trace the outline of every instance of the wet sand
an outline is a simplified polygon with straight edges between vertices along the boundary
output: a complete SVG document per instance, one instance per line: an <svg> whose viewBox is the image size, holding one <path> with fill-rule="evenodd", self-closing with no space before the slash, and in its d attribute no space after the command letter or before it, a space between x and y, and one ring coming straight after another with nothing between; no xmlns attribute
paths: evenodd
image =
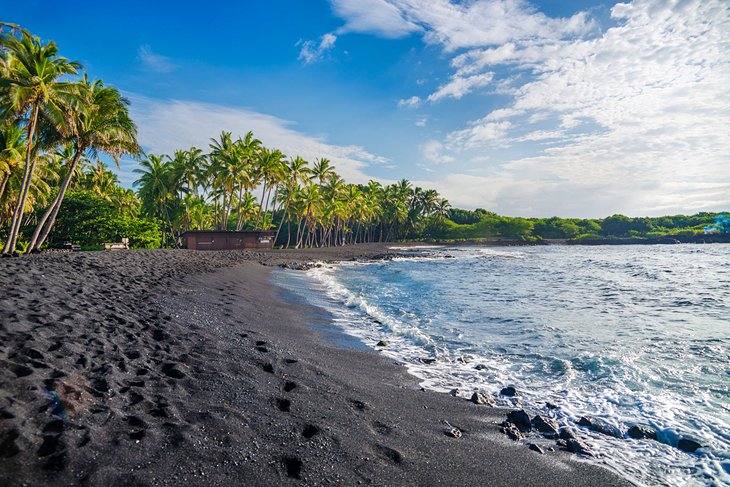
<svg viewBox="0 0 730 487"><path fill-rule="evenodd" d="M239 252L139 251L45 255L0 260L3 291L0 295L0 485L457 485L527 485L586 486L630 485L611 471L559 450L542 455L498 432L506 411L419 389L405 369L374 351L339 347L311 326L328 318L292 300L269 280L272 265L377 258L389 251L382 244L342 248L304 251ZM464 433L459 439L448 435L452 425Z"/></svg>

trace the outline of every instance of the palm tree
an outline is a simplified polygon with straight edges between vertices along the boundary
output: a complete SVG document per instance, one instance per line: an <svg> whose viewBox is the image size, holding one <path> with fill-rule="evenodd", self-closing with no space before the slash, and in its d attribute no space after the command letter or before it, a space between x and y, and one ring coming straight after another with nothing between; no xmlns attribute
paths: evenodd
<svg viewBox="0 0 730 487"><path fill-rule="evenodd" d="M324 185L326 181L327 181L335 175L334 167L331 164L329 160L325 158L321 158L315 162L311 172L311 178L314 180L318 180L320 185Z"/></svg>
<svg viewBox="0 0 730 487"><path fill-rule="evenodd" d="M0 199L1 201L6 187L14 171L21 166L25 149L24 131L20 124L16 122L11 122L0 128Z"/></svg>
<svg viewBox="0 0 730 487"><path fill-rule="evenodd" d="M284 171L284 178L281 184L282 186L279 196L280 201L283 205L283 210L281 219L274 240L276 242L280 233L283 224L286 219L290 218L290 206L301 184L308 180L311 170L308 166L308 162L298 155L287 164ZM289 245L291 234L290 227L288 228L287 248Z"/></svg>
<svg viewBox="0 0 730 487"><path fill-rule="evenodd" d="M172 232L172 227L167 202L171 195L170 180L169 174L170 170L169 164L165 160L165 156L158 156L153 154L149 154L146 159L140 161L140 168L134 170L134 172L141 174L140 178L133 183L133 186L139 187L139 195L142 202L142 209L148 214L159 218L167 223L167 227L163 226L163 242L166 246L167 241L165 237L167 228Z"/></svg>
<svg viewBox="0 0 730 487"><path fill-rule="evenodd" d="M43 45L39 38L32 36L28 31L21 29L19 38L11 33L0 32L0 63L4 66L0 73L0 85L5 91L3 111L15 114L16 119L27 118L25 164L16 206L11 220L8 238L3 249L3 255L14 254L36 163L36 159L32 157L39 117L43 116L51 125L62 126L69 106L75 105L76 88L74 83L59 81L64 75L77 73L80 65L58 55L57 45L52 41ZM2 27L15 27L3 22Z"/></svg>
<svg viewBox="0 0 730 487"><path fill-rule="evenodd" d="M67 126L70 144L73 144L74 155L68 160L66 174L55 199L39 221L30 243L30 251L38 251L45 241L53 226L70 183L76 173L79 162L84 154L88 151L92 157L96 157L100 151L112 156L117 164L120 156L127 154L137 156L141 151L136 140L137 130L128 113L129 102L114 88L105 86L101 81L90 82L85 75L78 84L81 103L72 109ZM103 167L99 166L100 183L105 183L107 187L111 184L109 176L103 177Z"/></svg>

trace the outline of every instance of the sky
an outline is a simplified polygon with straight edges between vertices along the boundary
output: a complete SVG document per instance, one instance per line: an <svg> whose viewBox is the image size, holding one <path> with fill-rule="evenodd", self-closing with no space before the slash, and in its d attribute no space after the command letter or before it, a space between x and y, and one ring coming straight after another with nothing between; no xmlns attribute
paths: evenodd
<svg viewBox="0 0 730 487"><path fill-rule="evenodd" d="M641 216L730 210L730 5L724 0L546 1L496 0L281 0L221 2L107 1L0 0L0 20L21 25L45 40L55 40L64 56L81 62L90 75L120 89L130 101L141 144L147 152L168 153L194 145L204 149L223 129L242 136L250 130L269 147L309 159L328 157L347 182L361 183L373 178L387 184L405 177L423 188L435 188L457 208L483 208L510 216L604 217L616 213ZM119 179L129 187L134 180L135 160L122 160Z"/></svg>

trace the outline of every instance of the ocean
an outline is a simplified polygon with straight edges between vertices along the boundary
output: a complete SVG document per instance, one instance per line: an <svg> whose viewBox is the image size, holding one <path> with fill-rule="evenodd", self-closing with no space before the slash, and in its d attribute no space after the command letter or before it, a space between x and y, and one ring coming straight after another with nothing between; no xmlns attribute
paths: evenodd
<svg viewBox="0 0 730 487"><path fill-rule="evenodd" d="M312 304L330 311L337 327L375 349L379 339L389 343L381 352L405 364L423 387L446 393L455 389L466 399L477 389L492 395L502 406L511 406L511 399L498 396L503 386L514 385L521 394L522 407L578 429L579 437L594 449L595 460L644 485L730 485L730 244L706 245L623 246L445 247L419 249L428 257L394 259L390 261L328 265L305 272L283 271L287 277L274 279ZM581 415L601 419L625 432L635 424L649 425L658 432L659 441L609 437L575 425ZM693 437L705 447L693 454L676 448L681 436ZM559 406L548 410L546 402Z"/></svg>

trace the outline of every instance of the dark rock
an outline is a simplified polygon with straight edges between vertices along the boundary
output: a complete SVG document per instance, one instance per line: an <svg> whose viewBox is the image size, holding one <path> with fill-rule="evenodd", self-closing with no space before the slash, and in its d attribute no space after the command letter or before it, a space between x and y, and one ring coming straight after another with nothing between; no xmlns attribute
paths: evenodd
<svg viewBox="0 0 730 487"><path fill-rule="evenodd" d="M578 424L581 426L587 427L592 430L599 433L617 438L622 438L623 435L620 429L604 421L597 419L589 418L584 416L580 418Z"/></svg>
<svg viewBox="0 0 730 487"><path fill-rule="evenodd" d="M628 430L628 434L631 438L636 439L645 439L658 440L657 434L655 430L649 426L641 425L634 425Z"/></svg>
<svg viewBox="0 0 730 487"><path fill-rule="evenodd" d="M579 420L577 424L580 426L589 427L589 429L592 425L593 424L590 418L583 416L579 419Z"/></svg>
<svg viewBox="0 0 730 487"><path fill-rule="evenodd" d="M452 397L456 397L460 395L461 392L459 388L454 388L456 389L453 389L449 392Z"/></svg>
<svg viewBox="0 0 730 487"><path fill-rule="evenodd" d="M388 346L388 342L385 340L380 340L376 345L376 346L381 347L386 347Z"/></svg>
<svg viewBox="0 0 730 487"><path fill-rule="evenodd" d="M515 396L519 395L515 387L511 386L507 386L500 391L500 395L511 397L515 397Z"/></svg>
<svg viewBox="0 0 730 487"><path fill-rule="evenodd" d="M558 408L558 406L552 403L548 402L546 402L545 405L548 409L553 410Z"/></svg>
<svg viewBox="0 0 730 487"><path fill-rule="evenodd" d="M566 447L570 452L574 453L578 453L590 456L593 456L592 452L588 446L584 443L576 439L567 439L566 442Z"/></svg>
<svg viewBox="0 0 730 487"><path fill-rule="evenodd" d="M574 439L576 438L575 434L571 428L567 427L561 427L559 431L559 438L564 439L562 440Z"/></svg>
<svg viewBox="0 0 730 487"><path fill-rule="evenodd" d="M483 370L487 369L487 366L483 364L477 364L475 367L476 370Z"/></svg>
<svg viewBox="0 0 730 487"><path fill-rule="evenodd" d="M678 448L686 452L693 453L698 449L704 447L698 441L692 438L686 437L680 437L678 444Z"/></svg>
<svg viewBox="0 0 730 487"><path fill-rule="evenodd" d="M435 363L437 359L436 358L426 357L422 357L418 359L420 360L419 361L425 364L431 364Z"/></svg>
<svg viewBox="0 0 730 487"><path fill-rule="evenodd" d="M527 412L522 409L519 410L511 411L507 416L507 420L512 423L516 425L521 431L531 431L531 421L530 417Z"/></svg>
<svg viewBox="0 0 730 487"><path fill-rule="evenodd" d="M544 451L539 445L535 444L530 444L529 447L529 449L538 453L543 454L544 454Z"/></svg>
<svg viewBox="0 0 730 487"><path fill-rule="evenodd" d="M518 428L512 423L506 423L506 425L501 428L500 431L505 434L511 439L516 441L520 440L524 438L524 436Z"/></svg>
<svg viewBox="0 0 730 487"><path fill-rule="evenodd" d="M470 399L473 403L481 405L488 405L492 407L495 406L496 403L494 399L478 391L475 391Z"/></svg>
<svg viewBox="0 0 730 487"><path fill-rule="evenodd" d="M540 415L536 415L531 421L532 428L548 436L557 436L558 432L558 424L554 420Z"/></svg>

